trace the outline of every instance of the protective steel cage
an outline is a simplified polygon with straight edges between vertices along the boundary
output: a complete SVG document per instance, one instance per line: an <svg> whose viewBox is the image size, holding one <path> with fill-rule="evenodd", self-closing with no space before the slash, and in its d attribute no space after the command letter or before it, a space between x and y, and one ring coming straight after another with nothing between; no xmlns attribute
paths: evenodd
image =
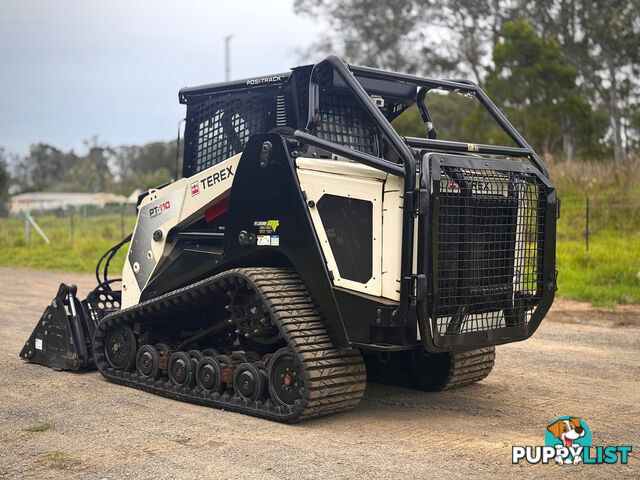
<svg viewBox="0 0 640 480"><path fill-rule="evenodd" d="M534 315L539 305L552 299L555 288L554 261L547 256L555 249L555 189L536 168L522 162L449 157L435 160L432 165L432 196L433 212L431 218L432 249L431 258L430 333L435 346L446 346L497 343L502 339L526 338L532 334L542 317Z"/></svg>
<svg viewBox="0 0 640 480"><path fill-rule="evenodd" d="M333 95L325 94L320 97L319 112L316 134L321 138L375 156L379 155L378 133L367 114L351 95Z"/></svg>
<svg viewBox="0 0 640 480"><path fill-rule="evenodd" d="M256 91L221 95L195 103L189 107L185 129L185 176L202 171L242 151L251 135L267 131L277 125L275 112L277 111L276 98L272 91Z"/></svg>

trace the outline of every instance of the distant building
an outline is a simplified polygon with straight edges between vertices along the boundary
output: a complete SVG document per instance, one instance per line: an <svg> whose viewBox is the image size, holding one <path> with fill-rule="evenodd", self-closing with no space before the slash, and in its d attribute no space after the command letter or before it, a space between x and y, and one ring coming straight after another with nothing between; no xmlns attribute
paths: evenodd
<svg viewBox="0 0 640 480"><path fill-rule="evenodd" d="M129 203L137 204L138 199L140 195L145 191L141 190L143 189L137 188L129 195L128 200Z"/></svg>
<svg viewBox="0 0 640 480"><path fill-rule="evenodd" d="M48 210L87 205L94 205L99 207L103 207L108 204L124 204L131 203L127 197L110 193L101 192L97 193L32 192L15 195L10 198L10 214L18 214L27 210Z"/></svg>

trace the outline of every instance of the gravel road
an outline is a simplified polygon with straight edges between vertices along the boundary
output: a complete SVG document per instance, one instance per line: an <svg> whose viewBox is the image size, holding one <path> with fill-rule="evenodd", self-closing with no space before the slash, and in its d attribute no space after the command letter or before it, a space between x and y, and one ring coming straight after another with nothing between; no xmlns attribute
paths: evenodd
<svg viewBox="0 0 640 480"><path fill-rule="evenodd" d="M186 478L297 478L444 478L555 477L640 478L640 376L640 307L630 307L598 312L576 302L559 301L531 340L498 347L495 371L480 384L444 393L432 394L369 383L362 404L352 412L289 426L218 410L191 405L109 383L97 373L61 373L22 361L17 355L47 303L54 297L60 281L76 281L83 297L96 281L89 276L0 268L0 478ZM633 445L629 465L567 466L545 465L511 465L511 445L543 445L546 426L556 417L566 415L580 416L591 427L594 445ZM23 429L46 422L54 424L51 430L30 433Z"/></svg>

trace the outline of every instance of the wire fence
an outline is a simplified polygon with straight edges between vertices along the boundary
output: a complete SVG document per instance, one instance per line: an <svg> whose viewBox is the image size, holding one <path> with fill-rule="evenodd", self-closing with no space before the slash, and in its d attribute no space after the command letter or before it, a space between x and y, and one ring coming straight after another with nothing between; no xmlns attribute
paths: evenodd
<svg viewBox="0 0 640 480"><path fill-rule="evenodd" d="M135 220L137 214L135 204L107 204L103 206L97 205L88 205L68 206L63 208L27 210L18 216L24 217L25 241L28 246L31 240L31 228L35 229L45 242L49 243L47 238L45 224L50 227L54 226L56 230L67 230L72 244L78 235L90 235L96 220L103 219L103 224L111 226L111 231L119 229L119 237L124 238L130 231L131 225Z"/></svg>
<svg viewBox="0 0 640 480"><path fill-rule="evenodd" d="M617 198L613 196L587 196L581 197L561 197L560 217L557 228L558 240L580 241L584 243L585 251L589 251L590 243L599 236L607 237L613 235L624 237L638 235L640 231L640 196L628 196Z"/></svg>
<svg viewBox="0 0 640 480"><path fill-rule="evenodd" d="M601 236L632 236L640 234L640 196L626 196L618 198L614 196L589 196L580 197L560 197L560 215L557 226L557 237L559 241L574 241L583 243L587 253L594 240ZM48 230L65 231L72 244L79 236L104 235L107 226L110 238L122 238L129 234L135 224L136 214L136 204L108 204L103 206L95 205L84 205L45 210L31 210L19 214L25 234L25 244L29 244L38 228L42 230L45 236L49 235ZM103 227L96 230L96 225Z"/></svg>

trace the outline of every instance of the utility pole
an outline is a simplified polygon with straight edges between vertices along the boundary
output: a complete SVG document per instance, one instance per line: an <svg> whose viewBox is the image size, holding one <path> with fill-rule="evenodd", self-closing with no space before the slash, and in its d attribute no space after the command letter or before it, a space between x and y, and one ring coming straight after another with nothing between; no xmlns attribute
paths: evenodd
<svg viewBox="0 0 640 480"><path fill-rule="evenodd" d="M225 81L230 81L230 51L229 47L230 41L233 36L232 34L231 34L224 37L225 45Z"/></svg>

